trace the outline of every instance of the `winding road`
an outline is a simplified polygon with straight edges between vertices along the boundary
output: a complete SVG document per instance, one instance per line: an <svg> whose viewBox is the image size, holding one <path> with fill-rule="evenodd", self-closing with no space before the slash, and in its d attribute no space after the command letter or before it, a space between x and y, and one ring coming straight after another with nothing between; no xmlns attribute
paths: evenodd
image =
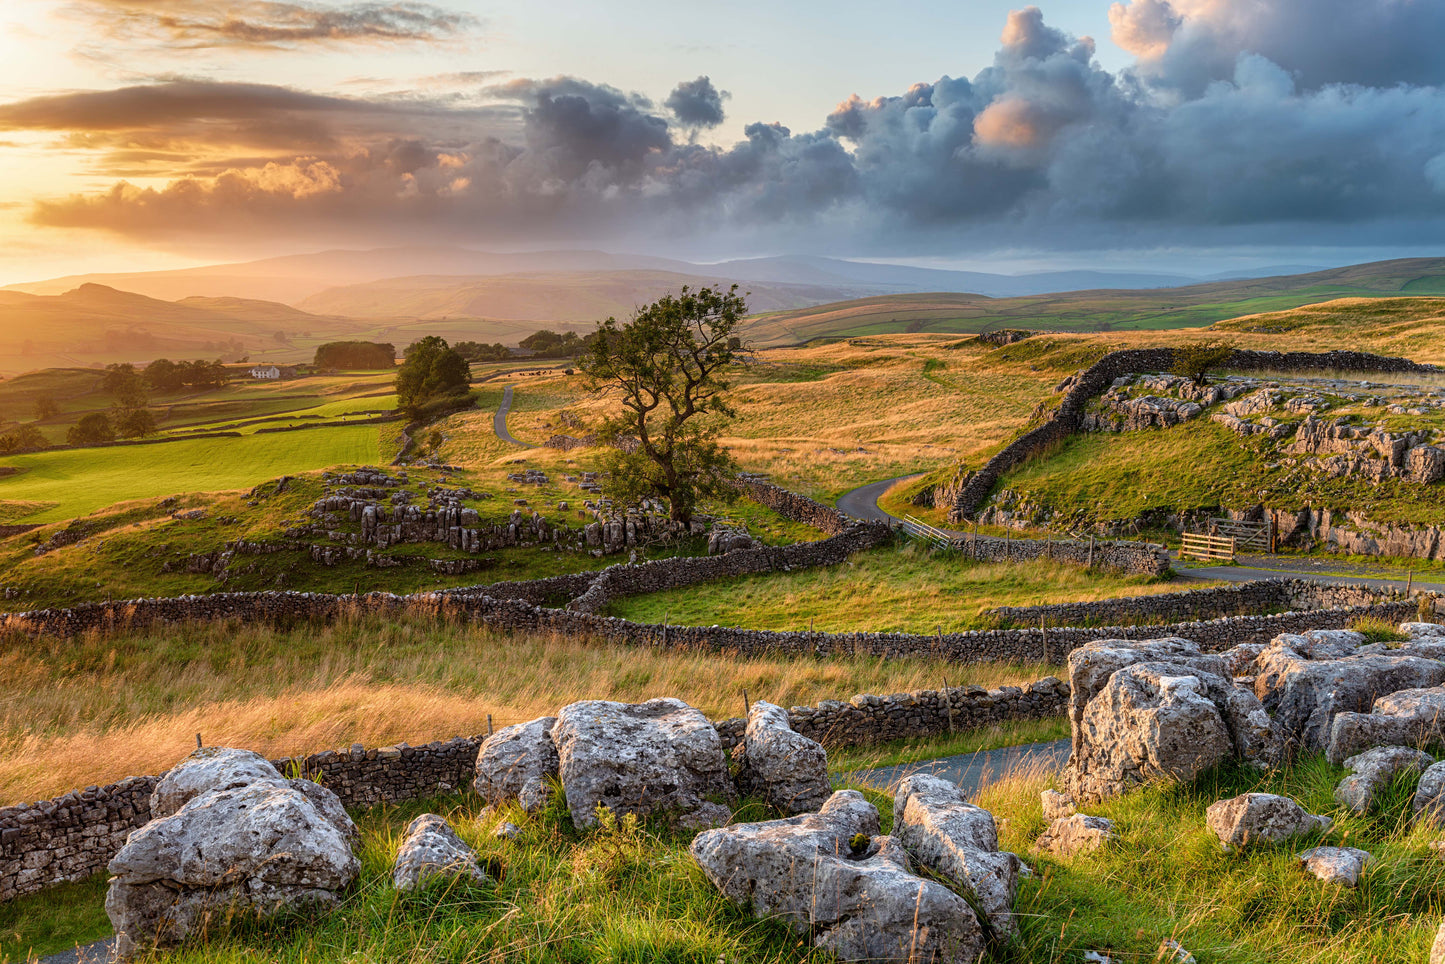
<svg viewBox="0 0 1445 964"><path fill-rule="evenodd" d="M1367 567L1362 573L1339 572L1341 564L1299 557L1253 556L1245 557L1253 565L1213 566L1194 566L1176 561L1175 575L1181 580L1243 582L1272 577L1299 578L1335 585L1364 585L1386 589L1403 589L1408 583L1418 588L1445 593L1445 582L1434 579L1411 578L1404 570L1392 570L1384 566ZM836 502L840 512L864 521L903 522L878 506L878 499L897 482L918 477L906 475L864 485L841 495ZM941 530L952 536L963 537L965 532Z"/></svg>
<svg viewBox="0 0 1445 964"><path fill-rule="evenodd" d="M507 417L513 398L514 390L513 386L506 386L498 409L494 416L494 433L505 442L527 448L535 447L530 443L524 442L511 435L507 428Z"/></svg>

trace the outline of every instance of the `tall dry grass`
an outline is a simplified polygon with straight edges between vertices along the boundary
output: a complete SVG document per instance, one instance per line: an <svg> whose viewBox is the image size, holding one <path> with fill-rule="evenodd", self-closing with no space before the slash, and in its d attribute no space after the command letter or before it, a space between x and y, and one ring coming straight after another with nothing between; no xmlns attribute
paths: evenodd
<svg viewBox="0 0 1445 964"><path fill-rule="evenodd" d="M507 635L470 625L406 618L388 622L365 618L289 630L226 624L191 625L120 636L92 635L69 641L5 640L0 656L0 785L0 804L40 798L73 788L166 769L194 747L196 732L210 745L240 745L277 757L364 742L368 746L407 741L415 744L485 731L487 713L498 726L553 713L565 703L590 697L635 701L664 696L680 697L717 719L741 714L743 694L788 706L868 692L884 693L936 687L946 671L951 684L1001 685L1031 681L1047 671L1033 666L947 666L931 660L799 659L648 650L558 637Z"/></svg>

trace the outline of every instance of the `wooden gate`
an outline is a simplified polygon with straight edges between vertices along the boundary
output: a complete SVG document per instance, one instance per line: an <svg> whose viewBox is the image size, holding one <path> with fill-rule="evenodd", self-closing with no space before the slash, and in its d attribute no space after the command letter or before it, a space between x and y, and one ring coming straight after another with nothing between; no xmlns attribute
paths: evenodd
<svg viewBox="0 0 1445 964"><path fill-rule="evenodd" d="M1183 533L1180 557L1191 557L1202 560L1235 563L1236 539L1232 536L1218 536L1200 533Z"/></svg>
<svg viewBox="0 0 1445 964"><path fill-rule="evenodd" d="M1210 533L1221 537L1233 537L1236 541L1236 549L1240 551L1251 550L1267 553L1272 551L1272 525L1269 520L1258 522L1249 522L1220 518L1210 519Z"/></svg>
<svg viewBox="0 0 1445 964"><path fill-rule="evenodd" d="M953 548L953 540L950 535L908 514L903 520L902 525L909 535L940 549L946 549Z"/></svg>

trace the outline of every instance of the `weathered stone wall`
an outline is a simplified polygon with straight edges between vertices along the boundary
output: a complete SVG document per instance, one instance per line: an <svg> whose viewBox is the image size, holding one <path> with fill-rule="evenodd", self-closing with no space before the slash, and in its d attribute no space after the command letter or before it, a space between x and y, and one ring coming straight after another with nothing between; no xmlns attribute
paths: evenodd
<svg viewBox="0 0 1445 964"><path fill-rule="evenodd" d="M1022 462L1081 429L1089 401L1103 392L1116 378L1141 373L1167 371L1174 365L1175 349L1169 348L1115 350L1064 383L1065 395L1047 421L1012 442L980 468L957 493L949 518L956 522L974 516L1001 477ZM1389 372L1432 373L1439 369L1404 359L1350 351L1334 351L1321 353L1236 350L1224 367L1244 370Z"/></svg>
<svg viewBox="0 0 1445 964"><path fill-rule="evenodd" d="M0 809L0 903L68 881L82 880L103 869L131 832L150 820L149 797L160 776L133 777L107 787L90 787L49 800ZM1022 688L1009 686L993 690L965 687L882 696L863 693L846 702L827 700L815 707L794 707L788 712L794 729L833 748L905 738L932 736L1021 720L1040 719L1062 715L1068 699L1068 685L1051 676ZM283 773L299 773L316 778L350 808L397 802L468 789L484 734L412 747L405 745L367 749L360 746L273 761ZM735 718L715 723L727 751L741 741L746 720Z"/></svg>
<svg viewBox="0 0 1445 964"><path fill-rule="evenodd" d="M1157 577L1169 572L1171 562L1167 549L1161 545L1142 542L1016 539L969 535L952 543L956 548L971 559L999 562L1016 562L1040 560L1059 560L1082 566Z"/></svg>

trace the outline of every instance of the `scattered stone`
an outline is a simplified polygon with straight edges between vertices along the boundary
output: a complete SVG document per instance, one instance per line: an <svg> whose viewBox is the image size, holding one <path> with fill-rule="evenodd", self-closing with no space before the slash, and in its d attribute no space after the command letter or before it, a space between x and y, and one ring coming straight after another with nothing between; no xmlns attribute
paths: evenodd
<svg viewBox="0 0 1445 964"><path fill-rule="evenodd" d="M1056 818L1034 843L1035 849L1060 856L1069 856L1097 851L1115 837L1112 821L1106 818L1075 813L1069 816Z"/></svg>
<svg viewBox="0 0 1445 964"><path fill-rule="evenodd" d="M1345 765L1354 772L1342 780L1335 790L1335 800L1357 813L1366 813L1373 804L1374 798L1397 774L1409 772L1422 772L1434 764L1434 758L1412 747L1379 747L1354 756L1345 761Z"/></svg>
<svg viewBox="0 0 1445 964"><path fill-rule="evenodd" d="M779 916L819 948L845 961L904 962L923 960L947 964L973 964L984 950L983 930L974 912L964 900L941 885L915 876L904 848L895 838L879 836L878 811L854 790L833 794L818 813L703 832L694 841L690 850L709 879L728 898L758 916Z"/></svg>
<svg viewBox="0 0 1445 964"><path fill-rule="evenodd" d="M787 711L776 705L761 700L751 703L743 741L735 755L740 761L738 783L741 793L759 795L768 803L788 815L816 811L831 795L826 752L820 744L792 730Z"/></svg>
<svg viewBox="0 0 1445 964"><path fill-rule="evenodd" d="M1326 883L1355 887L1364 868L1372 859L1370 854L1362 850L1346 847L1317 847L1297 855L1304 869Z"/></svg>
<svg viewBox="0 0 1445 964"><path fill-rule="evenodd" d="M1155 960L1167 964L1197 964L1197 959L1174 939L1165 939L1159 947Z"/></svg>
<svg viewBox="0 0 1445 964"><path fill-rule="evenodd" d="M1445 761L1429 766L1421 775L1412 804L1412 811L1417 821L1427 821L1438 827L1445 827Z"/></svg>
<svg viewBox="0 0 1445 964"><path fill-rule="evenodd" d="M217 748L200 751L175 769L181 770L161 796L162 808L184 798L179 808L136 829L108 865L112 878L105 905L116 934L116 955L122 960L150 947L172 946L238 910L264 916L300 907L337 905L340 894L360 873L351 835L334 823L341 804L320 811L312 799L331 792L309 781L288 781L271 766L269 774L255 762L254 754Z"/></svg>
<svg viewBox="0 0 1445 964"><path fill-rule="evenodd" d="M1258 843L1275 843L1330 827L1331 820L1328 816L1311 815L1290 798L1268 793L1247 793L1217 801L1206 809L1206 823L1226 848L1242 848Z"/></svg>
<svg viewBox="0 0 1445 964"><path fill-rule="evenodd" d="M997 828L991 813L968 802L955 784L929 774L917 774L902 779L895 796L893 834L912 857L921 864L972 891L990 926L997 932L1011 935L1018 930L1012 910L1022 863L1016 854L999 851Z"/></svg>
<svg viewBox="0 0 1445 964"><path fill-rule="evenodd" d="M544 717L535 720L502 728L486 739L478 750L474 787L490 805L501 806L516 800L530 814L546 807L552 792L551 781L559 777L559 757L550 732L556 721L556 717Z"/></svg>
<svg viewBox="0 0 1445 964"><path fill-rule="evenodd" d="M469 879L478 883L485 883L489 880L478 864L476 852L458 836L445 818L428 812L417 817L408 825L394 865L393 882L398 891L411 891L423 887L436 878Z"/></svg>
<svg viewBox="0 0 1445 964"><path fill-rule="evenodd" d="M493 836L498 839L513 839L519 836L523 830L516 824L508 821L504 821L497 826L493 832Z"/></svg>
<svg viewBox="0 0 1445 964"><path fill-rule="evenodd" d="M1445 964L1445 921L1442 921L1432 946L1428 964Z"/></svg>
<svg viewBox="0 0 1445 964"><path fill-rule="evenodd" d="M1051 823L1056 820L1071 816L1077 812L1073 799L1068 795L1051 789L1045 789L1041 794L1042 813L1044 820Z"/></svg>
<svg viewBox="0 0 1445 964"><path fill-rule="evenodd" d="M708 796L731 797L733 791L717 730L704 714L679 700L668 698L633 704L608 701L581 701L561 709L551 732L559 757L560 777L573 822L579 828L596 824L596 808L603 805L617 814L634 813L643 816L668 810L685 811L698 809Z"/></svg>
<svg viewBox="0 0 1445 964"><path fill-rule="evenodd" d="M1445 625L1429 622L1404 622L1399 625L1399 631L1413 638L1434 638L1445 637Z"/></svg>

